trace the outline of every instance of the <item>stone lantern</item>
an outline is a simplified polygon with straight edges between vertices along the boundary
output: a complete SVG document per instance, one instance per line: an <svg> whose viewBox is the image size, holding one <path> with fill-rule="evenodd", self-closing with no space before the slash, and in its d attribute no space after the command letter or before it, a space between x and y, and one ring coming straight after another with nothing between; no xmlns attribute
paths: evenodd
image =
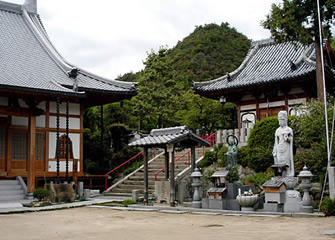
<svg viewBox="0 0 335 240"><path fill-rule="evenodd" d="M300 187L303 189L304 193L302 201L302 206L300 207L300 211L302 212L309 213L313 213L314 210L312 206L312 200L311 200L309 192L312 186L311 181L311 177L314 175L306 168L308 167L304 166L303 171L302 170L298 176L300 179L301 177L301 182Z"/></svg>
<svg viewBox="0 0 335 240"><path fill-rule="evenodd" d="M192 205L193 208L201 208L201 201L199 189L202 184L201 181L202 174L200 172L196 167L195 169L191 175L191 177L193 180L191 185L194 189L194 191Z"/></svg>

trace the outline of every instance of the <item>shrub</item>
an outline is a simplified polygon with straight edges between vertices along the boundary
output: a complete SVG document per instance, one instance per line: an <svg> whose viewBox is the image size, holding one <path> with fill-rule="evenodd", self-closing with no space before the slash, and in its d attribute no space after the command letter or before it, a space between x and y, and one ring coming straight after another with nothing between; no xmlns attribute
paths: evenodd
<svg viewBox="0 0 335 240"><path fill-rule="evenodd" d="M327 216L331 216L335 215L335 199L333 200L328 197L324 198L321 204L321 208L320 208L323 213Z"/></svg>
<svg viewBox="0 0 335 240"><path fill-rule="evenodd" d="M127 206L133 204L137 204L137 202L131 199L125 199L127 200L123 200L121 204L124 206Z"/></svg>
<svg viewBox="0 0 335 240"><path fill-rule="evenodd" d="M225 146L218 150L217 154L218 162L221 167L224 167L225 165L225 154L228 150L228 147Z"/></svg>
<svg viewBox="0 0 335 240"><path fill-rule="evenodd" d="M261 192L262 190L262 186L265 182L269 180L274 176L274 172L273 170L269 168L267 171L263 172L259 172L250 176L242 178L239 180L244 184L252 183L255 187L256 192Z"/></svg>
<svg viewBox="0 0 335 240"><path fill-rule="evenodd" d="M44 189L36 189L33 194L33 197L39 199L37 200L41 201L46 198L50 196L50 192L48 190Z"/></svg>
<svg viewBox="0 0 335 240"><path fill-rule="evenodd" d="M272 152L272 148L268 148L260 146L261 147L249 148L248 161L248 166L253 169L257 172L263 172L267 170L270 166L274 164L274 161Z"/></svg>
<svg viewBox="0 0 335 240"><path fill-rule="evenodd" d="M269 117L257 122L256 123L251 131L250 136L248 140L248 147L251 149L258 147L269 148L273 149L274 141L275 137L274 136L276 130L279 126L277 117Z"/></svg>
<svg viewBox="0 0 335 240"><path fill-rule="evenodd" d="M211 165L215 162L217 161L217 152L215 151L207 151L205 154L204 159L198 164L198 168L203 168L207 167Z"/></svg>
<svg viewBox="0 0 335 240"><path fill-rule="evenodd" d="M238 164L243 166L244 167L248 166L249 160L249 148L246 146L238 148L237 158L237 162Z"/></svg>

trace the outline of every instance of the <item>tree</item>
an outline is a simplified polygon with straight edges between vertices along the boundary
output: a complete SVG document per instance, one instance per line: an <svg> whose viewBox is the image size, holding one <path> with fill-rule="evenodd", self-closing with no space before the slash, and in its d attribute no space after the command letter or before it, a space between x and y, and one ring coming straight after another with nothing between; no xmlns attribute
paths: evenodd
<svg viewBox="0 0 335 240"><path fill-rule="evenodd" d="M314 40L316 51L316 67L318 99L322 102L324 98L323 93L322 71L321 64L321 45L319 39L319 26L318 19L317 0L283 0L282 4L273 4L271 10L270 14L266 16L266 20L261 23L265 29L269 29L274 40L278 42L291 41L297 41L306 44L310 43ZM321 19L323 35L329 37L331 34L331 28L334 23L335 4L335 0L320 0Z"/></svg>
<svg viewBox="0 0 335 240"><path fill-rule="evenodd" d="M169 57L170 50L161 47L158 52L151 51L148 55L146 60L144 63L145 67L139 79L139 91L137 96L132 101L134 104L136 114L139 116L141 120L148 120L155 123L156 127L166 127L174 125L174 115L181 107L183 103L181 87L178 84L178 76L172 67L170 58Z"/></svg>

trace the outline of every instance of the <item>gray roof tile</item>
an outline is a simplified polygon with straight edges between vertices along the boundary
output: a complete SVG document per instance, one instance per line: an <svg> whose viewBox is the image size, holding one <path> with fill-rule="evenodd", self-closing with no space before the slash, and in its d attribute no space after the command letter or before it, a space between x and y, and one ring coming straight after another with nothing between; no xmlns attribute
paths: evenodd
<svg viewBox="0 0 335 240"><path fill-rule="evenodd" d="M50 93L78 95L78 93L72 90L74 79L69 77L67 72L76 66L67 63L57 51L49 39L38 15L19 10L13 7L12 11L7 10L12 6L17 6L14 4L9 5L0 3L0 73L0 87L7 89L18 89L28 91L46 92ZM136 83L130 83L111 80L92 74L80 68L79 73L76 79L78 84L79 91L102 92L114 94L125 94L136 95Z"/></svg>
<svg viewBox="0 0 335 240"><path fill-rule="evenodd" d="M203 139L192 133L191 129L190 131L186 126L181 126L179 127L168 128L158 129L153 129L148 136L135 141L129 144L129 146L146 147L158 146L162 146L168 144L173 144L178 143L185 140L190 140L194 142L195 144L193 145L198 145L196 144L202 145L209 146L209 143Z"/></svg>
<svg viewBox="0 0 335 240"><path fill-rule="evenodd" d="M247 56L239 68L230 74L231 80L229 81L226 75L217 79L205 82L198 82L193 84L193 89L199 92L208 92L222 90L227 90L246 87L254 85L258 85L275 82L279 82L283 80L295 78L309 74L315 71L315 56L314 45L305 46L300 43L289 42L281 43L276 43L271 40L266 40L264 41L256 42L250 49ZM294 63L296 70L291 70L291 64Z"/></svg>

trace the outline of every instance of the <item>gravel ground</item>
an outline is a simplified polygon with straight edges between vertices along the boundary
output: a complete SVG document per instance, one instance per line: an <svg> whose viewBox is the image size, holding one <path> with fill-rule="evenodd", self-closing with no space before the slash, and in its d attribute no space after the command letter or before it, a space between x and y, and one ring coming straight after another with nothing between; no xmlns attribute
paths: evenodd
<svg viewBox="0 0 335 240"><path fill-rule="evenodd" d="M158 240L171 239L175 240L218 239L227 239L231 240L238 239L259 239L263 240L268 239L301 239L305 240L328 239L335 239L335 235L324 235L323 233L328 230L335 230L335 217L320 217L316 218L271 216L273 217L253 216L229 216L209 214L193 214L189 213L177 214L157 212L125 211L120 211L109 208L82 207L62 210L0 215L0 239L11 239L15 240L26 239L44 239L49 240L58 239L96 239L134 239L139 240L143 239L148 240L153 239Z"/></svg>

